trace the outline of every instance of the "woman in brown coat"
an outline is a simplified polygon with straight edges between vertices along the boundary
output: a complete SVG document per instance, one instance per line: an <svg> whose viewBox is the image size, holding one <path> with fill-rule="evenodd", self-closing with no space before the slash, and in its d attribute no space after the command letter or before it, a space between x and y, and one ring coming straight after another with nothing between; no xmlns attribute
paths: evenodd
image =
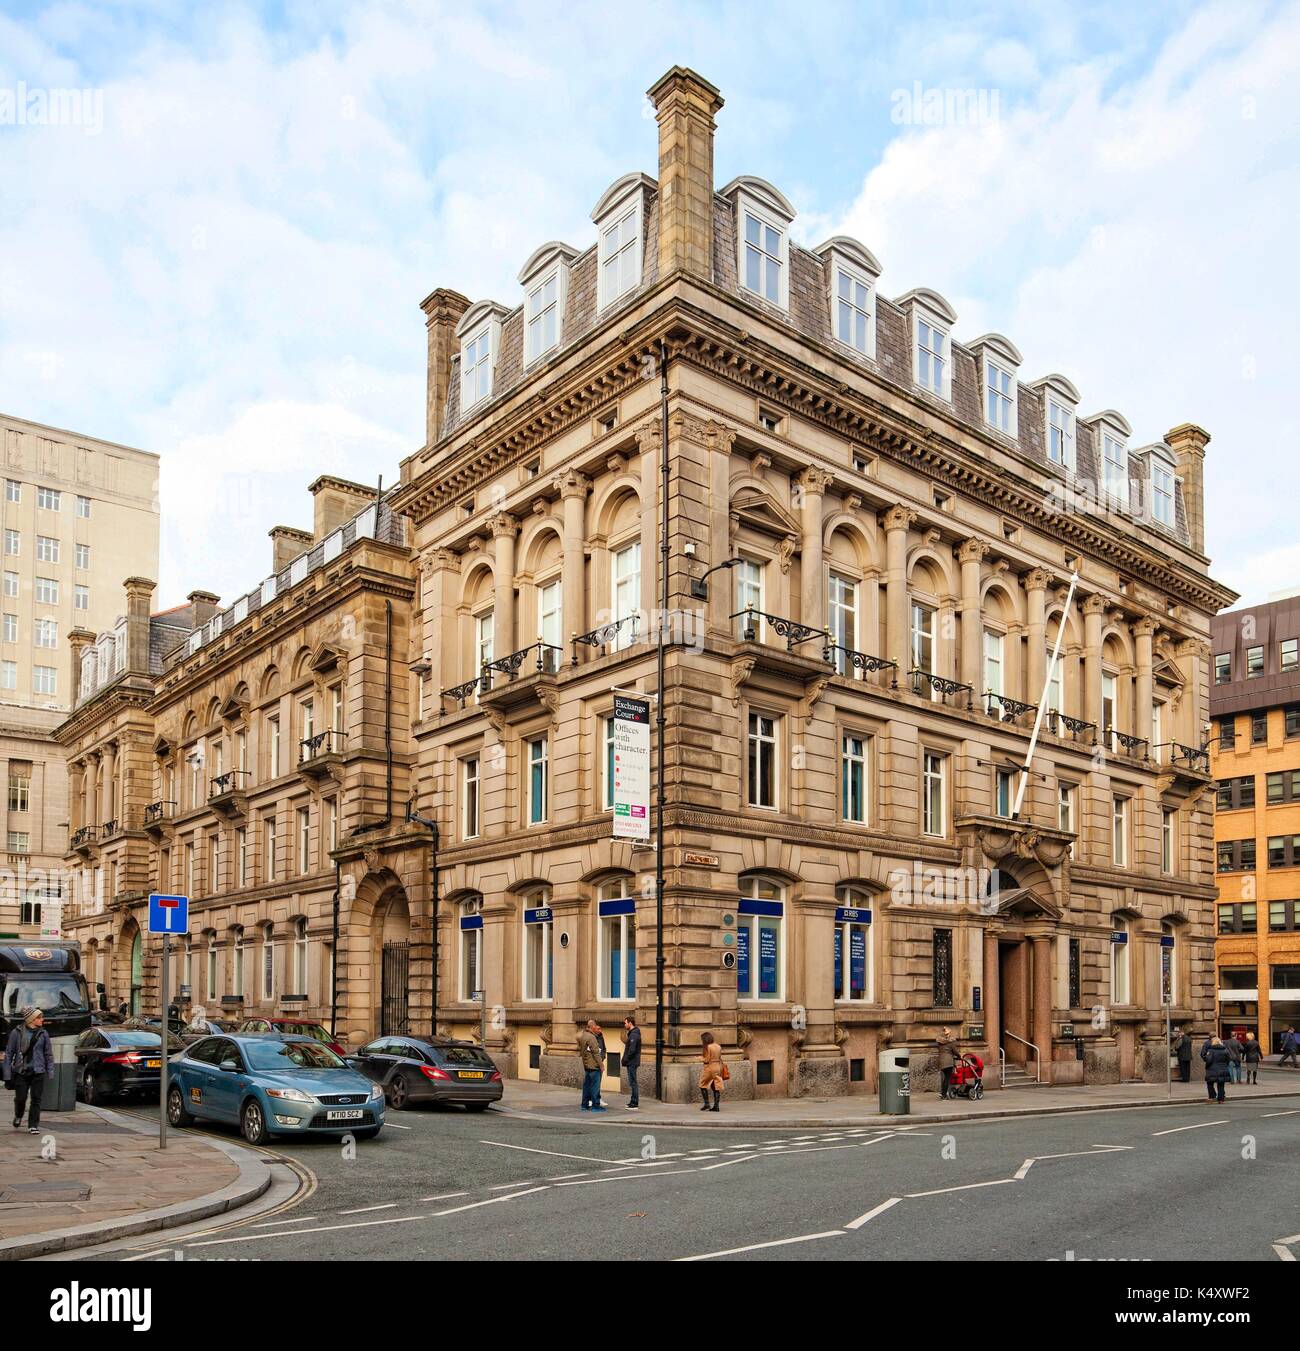
<svg viewBox="0 0 1300 1351"><path fill-rule="evenodd" d="M702 1111L710 1110L716 1112L720 1110L720 1098L723 1085L723 1062L721 1050L710 1033L706 1032L702 1036L702 1067L699 1080L699 1087L702 1099ZM712 1093L712 1106L709 1100L710 1089Z"/></svg>

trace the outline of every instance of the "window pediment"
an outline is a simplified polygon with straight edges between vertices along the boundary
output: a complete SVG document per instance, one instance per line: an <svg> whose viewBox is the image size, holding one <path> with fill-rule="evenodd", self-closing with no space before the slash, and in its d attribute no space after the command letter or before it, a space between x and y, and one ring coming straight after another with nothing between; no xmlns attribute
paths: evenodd
<svg viewBox="0 0 1300 1351"><path fill-rule="evenodd" d="M742 489L732 497L731 514L736 523L745 525L762 533L779 537L794 536L799 539L803 533L801 523L776 500L756 489Z"/></svg>

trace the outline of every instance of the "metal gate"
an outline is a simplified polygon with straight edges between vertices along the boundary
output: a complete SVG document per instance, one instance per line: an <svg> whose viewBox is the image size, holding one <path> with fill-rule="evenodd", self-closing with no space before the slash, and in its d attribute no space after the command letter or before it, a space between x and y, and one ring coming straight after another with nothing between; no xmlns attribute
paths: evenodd
<svg viewBox="0 0 1300 1351"><path fill-rule="evenodd" d="M409 979L409 943L385 943L382 952L381 1003L381 1020L380 1035L406 1035L409 1031L408 983Z"/></svg>

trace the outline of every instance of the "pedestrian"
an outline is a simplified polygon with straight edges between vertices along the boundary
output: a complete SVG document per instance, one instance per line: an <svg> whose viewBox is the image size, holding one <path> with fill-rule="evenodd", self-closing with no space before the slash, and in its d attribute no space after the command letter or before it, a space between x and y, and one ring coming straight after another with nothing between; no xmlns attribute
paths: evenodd
<svg viewBox="0 0 1300 1351"><path fill-rule="evenodd" d="M699 1085L702 1101L702 1111L720 1112L720 1098L725 1079L729 1077L720 1048L711 1033L705 1032L701 1036L702 1048L702 1067L699 1080ZM712 1091L712 1104L709 1096Z"/></svg>
<svg viewBox="0 0 1300 1351"><path fill-rule="evenodd" d="M1241 1067L1244 1056L1241 1044L1235 1034L1226 1039L1225 1046L1229 1055L1229 1077L1231 1082L1238 1083L1241 1079Z"/></svg>
<svg viewBox="0 0 1300 1351"><path fill-rule="evenodd" d="M1210 1037L1202 1048L1201 1055L1206 1067L1206 1084L1209 1103L1224 1102L1225 1097L1224 1085L1229 1076L1231 1057L1229 1050L1219 1037Z"/></svg>
<svg viewBox="0 0 1300 1351"><path fill-rule="evenodd" d="M1175 1040L1174 1049L1178 1064L1180 1081L1184 1083L1190 1082L1193 1047L1193 1041L1187 1029L1179 1029Z"/></svg>
<svg viewBox="0 0 1300 1351"><path fill-rule="evenodd" d="M940 1091L941 1100L957 1096L950 1091L950 1081L959 1051L950 1028L942 1028L936 1036L937 1060L941 1082Z"/></svg>
<svg viewBox="0 0 1300 1351"><path fill-rule="evenodd" d="M624 1017L624 1045L622 1063L628 1074L629 1086L629 1100L627 1106L628 1111L639 1111L639 1092L638 1073L641 1059L642 1045L642 1035L633 1015L629 1014Z"/></svg>
<svg viewBox="0 0 1300 1351"><path fill-rule="evenodd" d="M1289 1059L1293 1068L1297 1066L1297 1053L1300 1049L1300 1041L1297 1037L1294 1027L1288 1026L1282 1035L1281 1044L1281 1054L1279 1065L1285 1065Z"/></svg>
<svg viewBox="0 0 1300 1351"><path fill-rule="evenodd" d="M604 1068L608 1062L608 1053L602 1027L599 1023L595 1023L594 1031L598 1046L603 1078ZM601 1110L605 1110L601 1093L601 1080L598 1078L596 1088L596 1105Z"/></svg>
<svg viewBox="0 0 1300 1351"><path fill-rule="evenodd" d="M597 1037L598 1027L595 1021L589 1019L584 1030L579 1034L578 1043L583 1071L582 1110L601 1111L607 1110L600 1104L600 1083L605 1059L601 1040Z"/></svg>
<svg viewBox="0 0 1300 1351"><path fill-rule="evenodd" d="M21 1128L23 1115L29 1101L28 1129L30 1134L39 1134L41 1107L45 1081L54 1075L54 1059L51 1040L44 1026L44 1015L38 1007L30 1006L23 1010L23 1027L14 1027L9 1036L3 1058L3 1080L15 1093L13 1125L16 1130Z"/></svg>
<svg viewBox="0 0 1300 1351"><path fill-rule="evenodd" d="M1243 1048L1244 1066L1246 1083L1257 1084L1258 1067L1263 1055L1261 1044L1254 1033L1248 1033Z"/></svg>

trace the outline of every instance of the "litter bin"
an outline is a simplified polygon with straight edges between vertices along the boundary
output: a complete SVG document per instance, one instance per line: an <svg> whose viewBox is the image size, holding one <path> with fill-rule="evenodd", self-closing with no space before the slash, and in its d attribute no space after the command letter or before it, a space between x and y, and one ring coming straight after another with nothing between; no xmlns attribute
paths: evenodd
<svg viewBox="0 0 1300 1351"><path fill-rule="evenodd" d="M910 1052L904 1049L882 1051L879 1056L879 1107L882 1114L905 1115L910 1114Z"/></svg>
<svg viewBox="0 0 1300 1351"><path fill-rule="evenodd" d="M65 1112L75 1110L77 1067L75 1059L75 1047L81 1034L55 1036L51 1040L54 1057L54 1075L47 1083L43 1095L42 1110Z"/></svg>

